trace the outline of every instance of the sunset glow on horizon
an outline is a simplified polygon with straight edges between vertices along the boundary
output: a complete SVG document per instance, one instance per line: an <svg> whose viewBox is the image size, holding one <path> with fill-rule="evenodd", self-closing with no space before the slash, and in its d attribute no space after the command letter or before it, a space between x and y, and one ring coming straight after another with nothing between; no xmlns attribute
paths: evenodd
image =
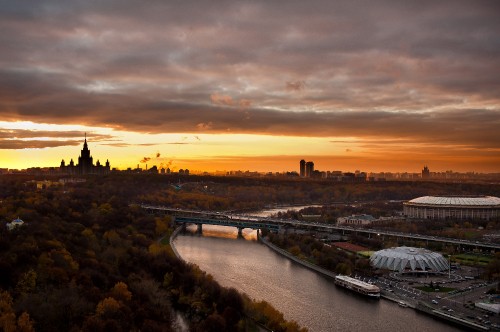
<svg viewBox="0 0 500 332"><path fill-rule="evenodd" d="M327 171L420 172L425 164L434 172L446 171L498 173L500 169L500 47L498 40L500 4L493 1L453 1L406 3L387 1L334 2L317 0L311 2L219 1L212 3L189 1L178 3L124 1L82 2L7 2L0 6L0 168L58 167L61 161L77 160L86 134L94 162L109 160L112 168L159 167L213 172L234 170L268 172L298 171L299 159L314 161L316 169Z"/></svg>

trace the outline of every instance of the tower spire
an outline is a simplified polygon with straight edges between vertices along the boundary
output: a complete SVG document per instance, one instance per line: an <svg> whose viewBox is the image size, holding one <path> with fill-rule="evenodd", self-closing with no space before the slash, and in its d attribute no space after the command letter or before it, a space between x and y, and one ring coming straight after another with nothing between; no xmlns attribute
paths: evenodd
<svg viewBox="0 0 500 332"><path fill-rule="evenodd" d="M87 144L86 135L86 131L85 133L85 138L84 145L84 149L87 149Z"/></svg>

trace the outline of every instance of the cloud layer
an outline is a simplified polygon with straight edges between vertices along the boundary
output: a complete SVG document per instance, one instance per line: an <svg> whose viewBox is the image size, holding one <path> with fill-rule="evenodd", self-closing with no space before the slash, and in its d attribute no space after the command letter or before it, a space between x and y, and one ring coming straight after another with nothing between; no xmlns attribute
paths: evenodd
<svg viewBox="0 0 500 332"><path fill-rule="evenodd" d="M315 1L147 1L107 1L99 2L77 1L0 1L0 119L7 121L26 121L63 124L83 124L149 133L245 133L299 136L356 137L368 140L387 139L405 139L409 144L431 142L499 153L500 145L500 84L499 1L421 1L413 3L388 1ZM27 140L11 141L0 149L18 148Z"/></svg>

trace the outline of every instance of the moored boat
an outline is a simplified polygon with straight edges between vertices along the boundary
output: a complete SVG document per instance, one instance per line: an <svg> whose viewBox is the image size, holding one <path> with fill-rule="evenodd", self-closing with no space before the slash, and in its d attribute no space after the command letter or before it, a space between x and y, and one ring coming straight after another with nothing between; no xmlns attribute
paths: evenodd
<svg viewBox="0 0 500 332"><path fill-rule="evenodd" d="M378 286L347 276L339 275L335 277L335 284L339 286L343 287L356 292L360 294L365 295L372 298L380 298L380 289Z"/></svg>

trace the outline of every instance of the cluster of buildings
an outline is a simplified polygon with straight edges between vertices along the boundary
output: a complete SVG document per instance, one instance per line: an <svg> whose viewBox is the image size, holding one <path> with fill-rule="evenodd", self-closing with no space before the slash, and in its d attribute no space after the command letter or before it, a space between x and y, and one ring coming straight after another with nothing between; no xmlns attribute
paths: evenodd
<svg viewBox="0 0 500 332"><path fill-rule="evenodd" d="M364 172L357 171L353 173L349 172L335 171L324 171L314 170L314 161L306 161L302 159L299 164L299 170L300 168L299 176L302 178L323 178L330 179L335 181L344 182L366 182L368 179L367 174Z"/></svg>
<svg viewBox="0 0 500 332"><path fill-rule="evenodd" d="M137 165L137 168L133 169L132 168L128 168L123 172L130 173L141 173L160 174L164 174L168 175L173 174L185 175L189 175L190 173L189 169L181 169L177 172L172 171L169 167L165 169L164 167L160 168L160 169L155 165L148 169L147 164L145 169L144 170Z"/></svg>
<svg viewBox="0 0 500 332"><path fill-rule="evenodd" d="M300 163L300 177L308 177L306 178L314 177L320 172L318 171L317 170L315 175L314 165L314 162L310 161L306 162L305 160L301 160Z"/></svg>
<svg viewBox="0 0 500 332"><path fill-rule="evenodd" d="M279 172L274 173L269 171L265 173L253 171L218 171L214 173L204 172L196 174L223 176L262 177L262 176L273 177L298 177L303 178L326 179L337 182L366 182L389 181L393 180L398 181L416 181L420 180L441 181L452 181L465 182L469 180L480 181L496 181L500 180L500 173L487 174L471 172L461 173L451 171L439 172L431 172L427 165L425 166L420 173L396 172L372 172L368 173L357 170L355 172L329 171L322 171L315 169L315 165L313 161L305 161L303 158L299 163L299 174L295 171ZM57 175L64 174L75 176L92 174L97 175L104 175L112 172L118 172L117 168L111 169L109 159L103 165L99 160L94 164L92 156L88 147L86 135L81 153L76 162L72 159L67 164L63 158L59 167L34 167L23 170L17 170L4 168L0 168L0 175L7 174ZM181 169L178 171L174 171L168 168L154 166L148 169L146 164L145 170L137 165L137 168L128 168L123 172L130 173L148 173L190 175L189 169Z"/></svg>
<svg viewBox="0 0 500 332"><path fill-rule="evenodd" d="M353 215L345 217L341 217L337 218L337 225L357 226L361 226L370 225L376 222L393 221L401 221L405 219L403 216L396 216L384 217L376 218L371 215L365 214L361 214L357 215Z"/></svg>

